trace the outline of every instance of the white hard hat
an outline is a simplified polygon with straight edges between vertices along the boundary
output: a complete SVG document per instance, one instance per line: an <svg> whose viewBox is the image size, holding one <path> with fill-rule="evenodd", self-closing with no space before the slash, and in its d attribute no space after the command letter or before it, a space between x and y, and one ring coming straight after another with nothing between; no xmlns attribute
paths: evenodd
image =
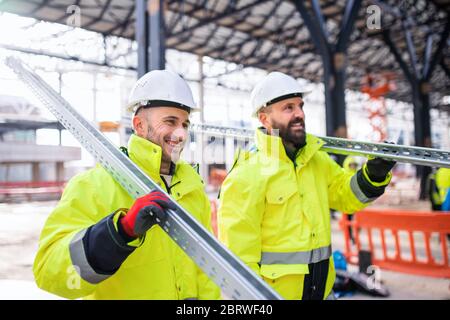
<svg viewBox="0 0 450 320"><path fill-rule="evenodd" d="M250 100L253 111L251 115L256 116L258 111L262 108L279 101L296 96L302 97L306 94L312 92L301 87L299 83L292 77L280 72L271 72L261 81L255 86L251 93Z"/></svg>
<svg viewBox="0 0 450 320"><path fill-rule="evenodd" d="M128 101L127 108L129 111L135 113L141 106L170 106L180 108L190 112L199 110L195 106L195 104L192 93L186 81L177 74L169 70L154 70L147 73L138 79L131 91Z"/></svg>

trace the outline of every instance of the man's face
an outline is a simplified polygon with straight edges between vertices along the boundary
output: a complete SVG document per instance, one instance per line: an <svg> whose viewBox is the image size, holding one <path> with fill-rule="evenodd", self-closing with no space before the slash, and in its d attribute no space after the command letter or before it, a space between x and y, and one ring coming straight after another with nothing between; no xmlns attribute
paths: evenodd
<svg viewBox="0 0 450 320"><path fill-rule="evenodd" d="M179 157L187 138L189 123L189 115L187 111L172 107L150 107L152 108L141 109L133 119L133 124L136 134L158 145L162 148L162 161L170 161L174 162L178 161Z"/></svg>
<svg viewBox="0 0 450 320"><path fill-rule="evenodd" d="M269 106L260 112L258 116L260 121L270 134L274 129L278 129L280 138L282 139L284 143L296 149L302 148L306 143L305 120L303 109L304 101L299 97L295 97L287 99L275 103Z"/></svg>

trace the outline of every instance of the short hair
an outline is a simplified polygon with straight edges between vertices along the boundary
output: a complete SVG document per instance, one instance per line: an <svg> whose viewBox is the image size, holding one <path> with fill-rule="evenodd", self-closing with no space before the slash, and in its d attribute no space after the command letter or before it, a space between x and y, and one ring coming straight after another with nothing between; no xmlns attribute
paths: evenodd
<svg viewBox="0 0 450 320"><path fill-rule="evenodd" d="M272 105L269 105L261 108L257 111L257 115L259 115L261 113L270 113L272 110Z"/></svg>

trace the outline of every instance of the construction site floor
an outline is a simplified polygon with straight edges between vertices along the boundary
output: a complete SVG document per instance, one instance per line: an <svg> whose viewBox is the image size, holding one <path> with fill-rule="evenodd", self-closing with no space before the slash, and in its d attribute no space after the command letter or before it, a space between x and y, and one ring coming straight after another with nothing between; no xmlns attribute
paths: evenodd
<svg viewBox="0 0 450 320"><path fill-rule="evenodd" d="M38 240L40 232L48 215L56 205L56 201L33 202L10 204L0 203L0 300L5 299L58 299L60 298L38 289L33 280L32 265L38 245ZM391 294L389 298L378 298L366 295L358 292L351 296L344 297L340 299L403 299L407 300L426 299L450 299L450 279L417 276L382 270L381 279L384 285L388 287ZM337 220L332 220L332 233L333 250L342 250L344 246L344 238L339 228ZM409 206L417 208L418 204L410 204Z"/></svg>

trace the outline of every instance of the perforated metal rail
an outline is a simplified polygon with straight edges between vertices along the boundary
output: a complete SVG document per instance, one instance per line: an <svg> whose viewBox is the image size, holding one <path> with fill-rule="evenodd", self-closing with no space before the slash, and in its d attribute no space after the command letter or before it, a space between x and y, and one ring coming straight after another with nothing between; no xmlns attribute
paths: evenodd
<svg viewBox="0 0 450 320"><path fill-rule="evenodd" d="M428 148L399 145L383 143L376 143L364 142L340 138L317 136L326 143L322 146L321 150L331 153L350 155L378 157L391 160L418 165L450 168L450 151ZM254 138L254 130L242 128L224 127L205 124L191 124L191 130L195 132L199 132L216 136L220 136L233 137L239 139L250 140Z"/></svg>
<svg viewBox="0 0 450 320"><path fill-rule="evenodd" d="M220 243L184 209L173 200L177 210L169 210L166 221L161 221L160 225L166 232L184 251L222 290L227 297L234 299L282 299L278 294L225 247ZM137 166L108 140L91 124L87 121L41 78L15 58L9 57L5 62L33 92L54 115L61 124L74 135L80 143L127 191L134 198L140 197L155 189L165 192L156 184Z"/></svg>

